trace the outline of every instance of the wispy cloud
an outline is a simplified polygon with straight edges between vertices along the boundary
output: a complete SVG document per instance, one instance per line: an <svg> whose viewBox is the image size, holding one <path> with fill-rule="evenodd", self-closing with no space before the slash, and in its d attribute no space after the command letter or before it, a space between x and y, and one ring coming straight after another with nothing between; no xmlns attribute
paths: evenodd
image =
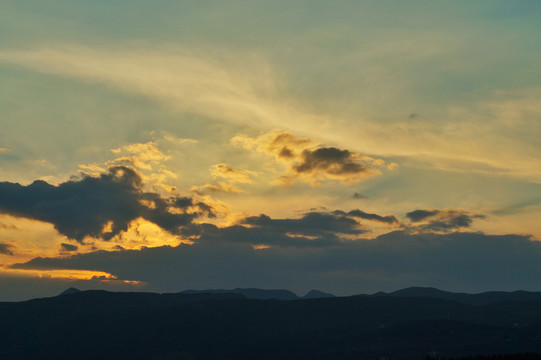
<svg viewBox="0 0 541 360"><path fill-rule="evenodd" d="M248 170L237 170L232 168L225 164L221 163L222 164L216 164L211 167L211 175L216 178L222 178L227 180L232 183L252 183L251 177L258 175L256 172Z"/></svg>
<svg viewBox="0 0 541 360"><path fill-rule="evenodd" d="M427 161L432 165L450 171L468 171L521 177L541 181L540 160L533 155L527 140L539 133L540 89L530 89L512 93L495 93L492 97L467 106L452 103L450 98L446 109L439 112L441 118L437 122L419 117L380 122L372 118L371 114L357 114L352 110L335 114L316 110L317 106L291 96L286 89L288 80L261 55L225 49L220 51L186 50L164 46L156 47L148 45L145 50L124 48L119 50L93 49L77 46L52 47L26 51L0 51L0 60L46 73L73 78L92 83L102 83L130 93L142 94L178 111L206 116L214 119L261 129L285 128L296 133L338 146L351 147L352 151L381 156L405 156ZM509 129L525 129L525 123L531 124L529 132L511 137L507 136ZM341 104L347 108L355 107L351 104ZM385 88L392 88L392 84L387 84ZM520 127L508 127L519 123ZM495 146L504 143L509 146Z"/></svg>

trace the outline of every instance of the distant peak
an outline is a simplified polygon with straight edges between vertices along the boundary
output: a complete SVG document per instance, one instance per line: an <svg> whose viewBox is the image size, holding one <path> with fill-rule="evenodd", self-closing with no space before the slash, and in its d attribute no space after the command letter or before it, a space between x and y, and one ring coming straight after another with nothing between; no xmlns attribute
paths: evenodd
<svg viewBox="0 0 541 360"><path fill-rule="evenodd" d="M236 288L229 290L219 289L197 290L187 290L180 292L183 293L233 293L240 294L244 296L249 299L258 299L293 300L298 299L298 296L294 293L288 290L282 289L269 289L247 288Z"/></svg>
<svg viewBox="0 0 541 360"><path fill-rule="evenodd" d="M449 292L445 291L432 287L409 287L407 288L395 291L389 294L395 295L406 294L422 295L437 294L445 294Z"/></svg>
<svg viewBox="0 0 541 360"><path fill-rule="evenodd" d="M335 295L328 293L323 292L315 289L311 289L305 296L302 297L305 299L324 298L336 297L335 296Z"/></svg>
<svg viewBox="0 0 541 360"><path fill-rule="evenodd" d="M78 289L73 287L71 287L67 289L60 294L59 295L59 296L64 295L68 295L81 292L82 291Z"/></svg>

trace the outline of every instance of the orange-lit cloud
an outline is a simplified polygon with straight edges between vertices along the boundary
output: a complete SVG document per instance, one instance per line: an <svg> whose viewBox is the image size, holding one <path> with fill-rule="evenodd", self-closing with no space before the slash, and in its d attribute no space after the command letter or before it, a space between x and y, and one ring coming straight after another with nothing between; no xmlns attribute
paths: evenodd
<svg viewBox="0 0 541 360"><path fill-rule="evenodd" d="M42 270L38 269L24 269L2 268L0 272L7 275L24 276L44 278L59 279L82 280L102 279L107 280L113 280L117 279L115 276L109 273L101 271L83 270L59 269L46 269Z"/></svg>
<svg viewBox="0 0 541 360"><path fill-rule="evenodd" d="M258 174L252 171L246 170L236 170L230 167L225 164L221 163L222 164L216 164L211 167L211 175L216 178L223 178L227 180L232 183L252 183L251 175L252 177Z"/></svg>
<svg viewBox="0 0 541 360"><path fill-rule="evenodd" d="M163 136L164 140L168 141L172 143L179 144L194 144L198 143L198 141L194 139L186 138L179 138L168 134Z"/></svg>
<svg viewBox="0 0 541 360"><path fill-rule="evenodd" d="M236 135L230 142L250 150L254 150L272 155L279 161L288 166L288 172L278 179L278 183L287 184L299 180L309 183L315 186L326 180L336 180L343 184L357 183L367 178L381 173L379 169L386 164L382 159L375 159L351 151L330 146L324 146L309 139L298 138L287 132L280 132L275 131L253 138L243 135ZM396 167L395 163L392 168Z"/></svg>
<svg viewBox="0 0 541 360"><path fill-rule="evenodd" d="M95 163L79 165L79 173L85 176L98 177L112 167L123 167L128 168L137 173L145 187L150 190L159 192L172 193L176 193L176 187L169 184L169 180L178 178L179 174L168 168L165 164L171 157L165 154L160 150L155 142L150 141L145 143L134 143L110 150L112 153L118 156L102 165ZM179 139L188 142L192 139ZM170 141L177 141L172 136Z"/></svg>
<svg viewBox="0 0 541 360"><path fill-rule="evenodd" d="M245 191L234 185L238 183L249 184L253 182L252 177L258 175L256 172L248 170L236 170L225 164L221 163L219 164L211 165L210 171L213 178L215 179L216 183L212 184L210 183L199 186L192 186L190 190L194 193L202 196L211 193L242 193Z"/></svg>
<svg viewBox="0 0 541 360"><path fill-rule="evenodd" d="M125 280L119 279L115 276L107 272L102 271L86 270L58 269L24 269L4 268L0 268L0 275L16 277L26 277L46 279L58 279L74 281L77 280L91 280L105 283L116 284L123 284L138 287L146 285L144 282L133 280Z"/></svg>
<svg viewBox="0 0 541 360"><path fill-rule="evenodd" d="M148 170L152 169L152 164L157 164L169 159L170 157L162 153L153 142L148 142L146 143L135 143L111 150L113 153L122 156L114 160L113 163L127 162L138 168Z"/></svg>
<svg viewBox="0 0 541 360"><path fill-rule="evenodd" d="M99 176L99 174L106 172L105 168L97 164L93 163L94 164L81 164L77 167L79 167L79 172L85 175L94 176Z"/></svg>
<svg viewBox="0 0 541 360"><path fill-rule="evenodd" d="M157 100L176 110L264 130L277 127L286 128L304 136L322 139L355 152L377 154L381 156L402 156L425 160L431 165L450 171L486 173L527 178L539 182L541 178L540 160L531 149L531 143L538 136L541 88L532 86L512 91L501 91L488 94L479 102L466 104L450 99L440 113L439 126L417 114L390 121L389 114L375 113L369 110L371 104L339 101L333 112L319 111L317 104L296 99L279 86L291 79L283 79L267 59L252 52L241 54L238 49L222 49L212 52L208 49L178 49L178 46L157 48L147 44L147 49L101 49L68 45L21 51L4 51L0 53L0 60L45 73L72 77L83 81L110 84L125 92L140 94ZM456 52L461 46L445 36L442 42L429 39L430 46L421 51L409 41L373 44L371 51L357 49L357 55L371 71L361 76L381 76L382 64L397 56L407 55L410 61L420 61L424 56L443 55L451 49ZM382 92L375 100L380 101L383 93L391 101L390 93L398 99L411 79L410 72L403 73L402 83L384 71L390 77L370 84L363 94L369 97L376 82ZM518 129L522 132L516 136L507 136ZM402 110L391 107L393 115ZM385 121L374 120L381 115ZM351 72L345 71L343 76L350 76ZM359 86L365 81L357 78ZM350 83L350 78L341 80Z"/></svg>
<svg viewBox="0 0 541 360"><path fill-rule="evenodd" d="M213 184L207 184L200 186L192 186L190 190L191 191L199 195L204 195L208 193L221 193L219 192L228 193L241 193L245 191L231 184L219 181L217 185Z"/></svg>
<svg viewBox="0 0 541 360"><path fill-rule="evenodd" d="M36 181L26 186L8 182L0 183L0 212L10 214L14 216L43 221L52 223L59 233L83 244L86 237L108 240L128 230L131 222L139 218L143 218L152 223L173 234L178 232L179 228L188 224L199 216L212 216L212 209L208 204L177 194L163 198L159 193L144 191L144 183L140 174L133 168L118 165L109 167L108 173L102 173L99 177L85 176L65 182L55 186L42 181Z"/></svg>

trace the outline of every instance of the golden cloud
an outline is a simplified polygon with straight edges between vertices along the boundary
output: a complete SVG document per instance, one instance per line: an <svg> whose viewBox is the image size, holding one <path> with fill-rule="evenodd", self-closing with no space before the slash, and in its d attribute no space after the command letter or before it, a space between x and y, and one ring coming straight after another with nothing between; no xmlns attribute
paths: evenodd
<svg viewBox="0 0 541 360"><path fill-rule="evenodd" d="M275 181L280 184L288 184L300 180L316 186L321 182L328 180L336 180L343 184L349 184L359 182L367 178L381 173L379 168L385 166L385 161L381 159L375 159L348 150L330 146L326 146L309 139L299 138L287 132L273 131L253 138L244 135L237 135L231 139L231 143L249 150L256 151L272 155L279 161L287 165L288 172Z"/></svg>

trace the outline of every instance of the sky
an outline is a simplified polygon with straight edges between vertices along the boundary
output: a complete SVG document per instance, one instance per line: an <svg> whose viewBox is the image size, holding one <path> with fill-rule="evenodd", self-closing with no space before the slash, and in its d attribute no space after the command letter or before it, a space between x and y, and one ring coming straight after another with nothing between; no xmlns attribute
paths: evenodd
<svg viewBox="0 0 541 360"><path fill-rule="evenodd" d="M248 287L289 289L301 295L314 288L340 295L389 291L411 286L432 286L451 291L526 290L541 291L541 44L541 3L527 0L501 1L206 1L6 1L0 3L0 301L16 301L57 294L67 288L168 292L196 289Z"/></svg>

